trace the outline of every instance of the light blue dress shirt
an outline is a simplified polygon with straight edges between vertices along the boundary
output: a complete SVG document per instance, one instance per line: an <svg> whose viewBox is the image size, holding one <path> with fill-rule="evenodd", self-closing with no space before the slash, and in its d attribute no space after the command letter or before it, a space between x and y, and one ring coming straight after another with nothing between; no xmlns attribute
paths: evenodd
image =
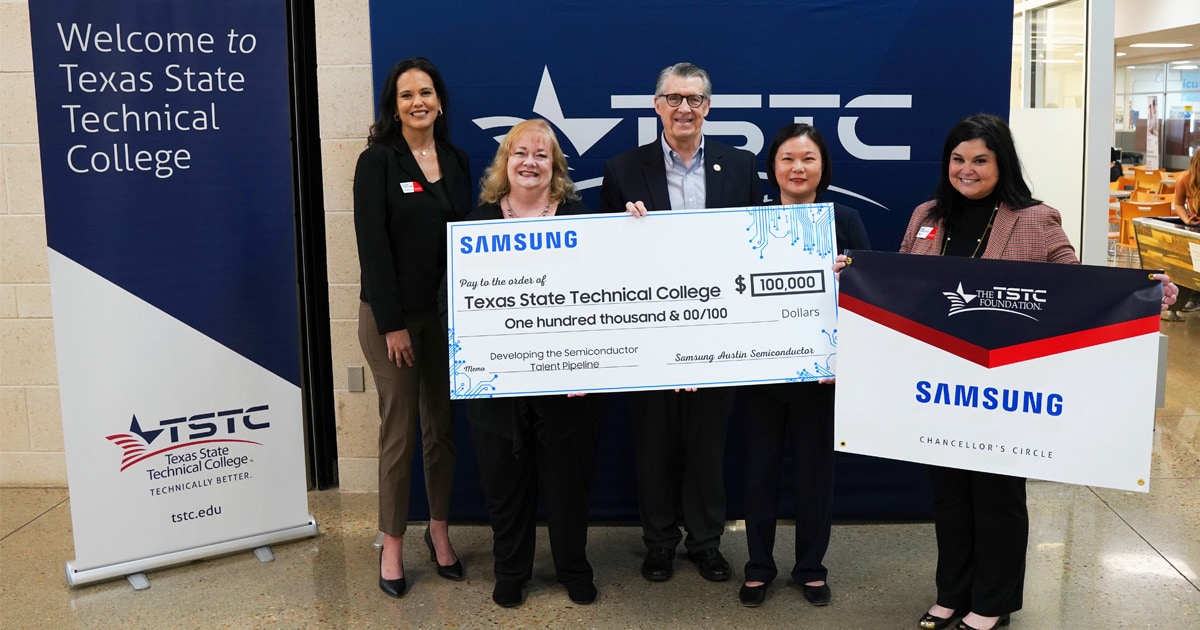
<svg viewBox="0 0 1200 630"><path fill-rule="evenodd" d="M685 166L679 154L668 145L664 135L661 140L664 155L667 185L672 209L678 210L687 209L704 208L706 199L704 159L704 140L702 136L700 145L690 164Z"/></svg>

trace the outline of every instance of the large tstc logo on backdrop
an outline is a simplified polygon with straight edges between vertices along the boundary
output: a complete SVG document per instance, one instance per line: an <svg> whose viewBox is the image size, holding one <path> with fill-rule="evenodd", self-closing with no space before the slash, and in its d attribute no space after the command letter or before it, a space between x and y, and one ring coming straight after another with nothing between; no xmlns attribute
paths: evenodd
<svg viewBox="0 0 1200 630"><path fill-rule="evenodd" d="M131 419L128 433L118 433L105 437L123 449L120 471L157 455L167 454L169 464L186 464L201 458L226 465L238 464L246 462L224 462L229 456L226 449L216 446L209 449L218 449L212 452L171 455L172 452L200 445L216 445L223 443L234 443L260 445L257 441L235 437L270 428L270 423L265 417L270 405L263 404L240 409L209 411L188 415L174 416L148 423L148 428L144 428L135 413Z"/></svg>
<svg viewBox="0 0 1200 630"><path fill-rule="evenodd" d="M837 111L836 134L826 133L827 142L837 142L851 157L866 161L909 161L911 154L911 144L886 144L897 139L862 139L857 128L862 111L882 109L912 109L913 96L909 94L871 94L855 95L833 94L768 93L764 94L713 94L711 108L725 110L792 110L794 122L813 124L812 109ZM548 66L544 68L531 111L554 125L560 133L560 141L574 148L574 157L582 157L627 117L568 117L564 112ZM647 110L649 115L636 115L638 145L649 143L657 137L659 117L653 112L653 94L609 94L610 110L617 111ZM766 145L763 130L750 120L711 120L704 123L705 135L745 138L739 146L759 156ZM508 115L491 115L471 119L482 130L506 130L525 119ZM595 177L575 181L580 190L599 186L603 178ZM829 189L885 207L882 203L845 189L833 187ZM906 126L891 126L901 132ZM494 136L498 143L504 134Z"/></svg>

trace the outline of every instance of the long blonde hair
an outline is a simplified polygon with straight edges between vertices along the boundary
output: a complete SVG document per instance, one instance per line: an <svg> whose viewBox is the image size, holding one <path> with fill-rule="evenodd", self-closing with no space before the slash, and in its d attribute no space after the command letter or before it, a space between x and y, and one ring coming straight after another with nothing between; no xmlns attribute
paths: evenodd
<svg viewBox="0 0 1200 630"><path fill-rule="evenodd" d="M1200 207L1200 150L1196 150L1193 154L1190 160L1188 170L1187 168L1188 178L1187 185L1185 191L1187 207L1194 212Z"/></svg>
<svg viewBox="0 0 1200 630"><path fill-rule="evenodd" d="M554 132L546 121L536 118L521 122L511 128L501 141L492 163L486 169L480 181L481 192L479 197L480 203L496 203L511 191L511 187L507 173L507 164L514 142L527 132L545 140L551 147L552 172L550 190L550 202L559 205L564 199L573 200L579 199L574 183L569 179L566 160Z"/></svg>

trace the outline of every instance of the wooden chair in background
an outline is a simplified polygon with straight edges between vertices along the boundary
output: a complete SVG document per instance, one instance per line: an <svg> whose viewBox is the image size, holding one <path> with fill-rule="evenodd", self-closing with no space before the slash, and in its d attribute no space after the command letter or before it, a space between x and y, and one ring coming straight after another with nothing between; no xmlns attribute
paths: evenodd
<svg viewBox="0 0 1200 630"><path fill-rule="evenodd" d="M1143 217L1166 216L1173 214L1171 201L1138 202L1122 201L1119 204L1120 222L1115 255L1119 255L1121 250L1128 247L1136 251L1137 244L1133 223L1134 219Z"/></svg>
<svg viewBox="0 0 1200 630"><path fill-rule="evenodd" d="M1136 169L1134 191L1137 192L1149 192L1154 194L1158 194L1163 174L1162 170Z"/></svg>

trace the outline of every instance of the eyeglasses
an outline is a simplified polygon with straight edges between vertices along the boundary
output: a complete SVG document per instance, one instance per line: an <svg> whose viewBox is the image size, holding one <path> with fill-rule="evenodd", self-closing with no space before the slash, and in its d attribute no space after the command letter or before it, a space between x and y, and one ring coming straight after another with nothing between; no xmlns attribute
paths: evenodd
<svg viewBox="0 0 1200 630"><path fill-rule="evenodd" d="M667 103L671 107L679 107L685 99L691 108L697 108L703 105L707 98L706 96L700 94L686 95L676 94L667 94L659 95L659 97L665 99Z"/></svg>

